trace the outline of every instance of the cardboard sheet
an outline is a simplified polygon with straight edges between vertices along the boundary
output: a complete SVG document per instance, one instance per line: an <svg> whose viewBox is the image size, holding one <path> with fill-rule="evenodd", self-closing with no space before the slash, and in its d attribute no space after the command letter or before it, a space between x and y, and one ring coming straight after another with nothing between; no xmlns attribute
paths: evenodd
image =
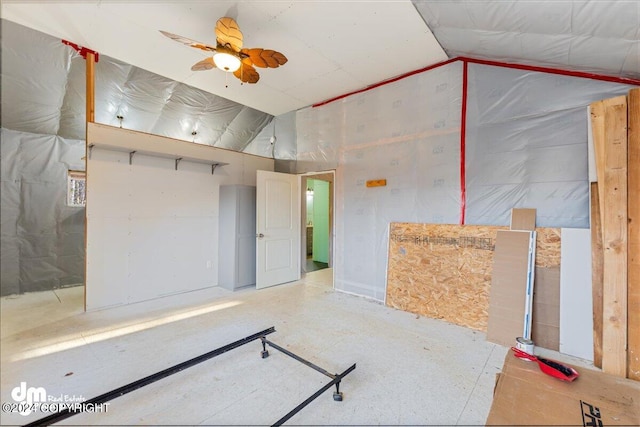
<svg viewBox="0 0 640 427"><path fill-rule="evenodd" d="M536 267L535 278L532 335L532 339L537 347L541 347L553 350L559 350L560 323L560 266L553 267Z"/></svg>
<svg viewBox="0 0 640 427"><path fill-rule="evenodd" d="M531 231L535 230L536 222L536 209L528 208L513 208L511 212L511 217L510 230L516 230Z"/></svg>
<svg viewBox="0 0 640 427"><path fill-rule="evenodd" d="M531 233L522 231L497 231L489 303L489 315L487 331L487 340L496 343L507 346L513 346L517 337L523 336L528 265L529 242Z"/></svg>
<svg viewBox="0 0 640 427"><path fill-rule="evenodd" d="M593 370L573 366L581 375L574 381L569 383L554 378L543 373L535 362L527 362L514 357L512 352L508 352L502 372L498 377L491 408L485 425L557 425L586 426L640 425L640 382L617 377Z"/></svg>

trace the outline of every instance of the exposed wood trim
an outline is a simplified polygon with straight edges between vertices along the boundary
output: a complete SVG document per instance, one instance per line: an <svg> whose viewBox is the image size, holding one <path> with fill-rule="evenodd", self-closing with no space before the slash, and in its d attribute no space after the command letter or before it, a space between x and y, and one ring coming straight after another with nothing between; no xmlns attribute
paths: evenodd
<svg viewBox="0 0 640 427"><path fill-rule="evenodd" d="M602 344L603 310L603 260L602 231L600 205L598 190L598 182L590 183L590 203L591 247L592 269L592 289L593 311L593 331L594 353L594 366L602 368Z"/></svg>
<svg viewBox="0 0 640 427"><path fill-rule="evenodd" d="M605 110L605 119L604 182L601 188L604 208L602 212L604 261L603 312L603 355L602 368L604 372L621 377L626 377L627 355L626 349L627 343L627 114L626 95L607 100Z"/></svg>
<svg viewBox="0 0 640 427"><path fill-rule="evenodd" d="M85 60L86 66L86 121L91 123L95 121L95 52L87 52L86 61Z"/></svg>
<svg viewBox="0 0 640 427"><path fill-rule="evenodd" d="M592 133L596 167L596 172L597 180L600 184L597 188L600 193L598 196L599 204L599 212L601 217L604 207L604 199L602 195L604 179L605 161L604 153L605 145L605 137L604 133L605 127L605 101L596 101L590 105L591 117ZM602 218L600 217L599 225L602 227ZM602 237L602 228L600 234Z"/></svg>
<svg viewBox="0 0 640 427"><path fill-rule="evenodd" d="M627 377L636 380L640 380L640 88L630 90L628 97L628 223L628 302L628 358Z"/></svg>
<svg viewBox="0 0 640 427"><path fill-rule="evenodd" d="M88 182L88 159L89 153L88 142L88 123L93 123L95 120L95 68L96 56L95 52L87 50L85 58L86 70L86 115L85 138L85 170L87 182ZM85 205L85 219L84 242L85 253L84 296L84 310L87 311L87 284L86 280L87 276L87 261L86 257L87 249L87 223L88 219L86 214L87 210Z"/></svg>

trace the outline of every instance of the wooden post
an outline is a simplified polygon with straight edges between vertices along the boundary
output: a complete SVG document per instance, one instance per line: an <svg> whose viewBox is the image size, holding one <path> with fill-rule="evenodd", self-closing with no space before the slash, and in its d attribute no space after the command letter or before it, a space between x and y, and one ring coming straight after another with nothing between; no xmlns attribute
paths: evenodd
<svg viewBox="0 0 640 427"><path fill-rule="evenodd" d="M95 120L95 53L91 51L87 51L86 56L86 123L93 123Z"/></svg>
<svg viewBox="0 0 640 427"><path fill-rule="evenodd" d="M604 184L601 188L604 207L602 211L604 260L603 313L603 356L602 367L604 372L625 378L627 374L627 219L627 115L626 95L607 100L605 111Z"/></svg>
<svg viewBox="0 0 640 427"><path fill-rule="evenodd" d="M592 275L593 325L594 359L594 366L601 368L602 364L603 305L603 261L602 230L599 195L598 192L598 182L590 183L590 199L591 203L590 210L591 241Z"/></svg>
<svg viewBox="0 0 640 427"><path fill-rule="evenodd" d="M627 377L636 380L640 380L640 89L634 89L629 92L628 99L628 238L628 357Z"/></svg>
<svg viewBox="0 0 640 427"><path fill-rule="evenodd" d="M604 199L602 194L604 183L604 176L605 122L605 101L598 101L590 104L592 133L596 167L597 183L591 184L591 207L590 211L591 215L592 257L592 282L594 341L594 366L602 368L603 306L604 255L602 243L603 224L602 217Z"/></svg>
<svg viewBox="0 0 640 427"><path fill-rule="evenodd" d="M96 54L92 51L87 50L85 59L86 69L86 109L85 154L85 185L88 185L88 159L89 155L88 140L88 124L95 122L95 70ZM86 254L88 253L87 249L87 225L88 219L86 215L86 205L85 207L85 231L84 236L85 258L85 269L84 292L84 309L86 312L87 306L87 285L86 281L87 275L87 263Z"/></svg>
<svg viewBox="0 0 640 427"><path fill-rule="evenodd" d="M595 102L590 105L592 130L595 157L597 181L599 184L598 188L599 212L601 216L604 208L603 188L604 182L605 158L604 154L605 146L605 102L610 100L604 100ZM602 219L600 216L600 224L602 228ZM600 235L602 235L602 230L601 228Z"/></svg>

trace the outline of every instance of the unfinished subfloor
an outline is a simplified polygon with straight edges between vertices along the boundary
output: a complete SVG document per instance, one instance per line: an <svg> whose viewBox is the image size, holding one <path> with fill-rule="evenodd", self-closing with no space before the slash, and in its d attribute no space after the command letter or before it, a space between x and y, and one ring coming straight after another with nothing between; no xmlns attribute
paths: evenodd
<svg viewBox="0 0 640 427"><path fill-rule="evenodd" d="M393 309L363 298L333 291L331 284L331 268L307 274L303 280L263 290L227 291L218 287L85 314L82 310L83 288L79 287L2 298L1 402L12 402L11 390L24 381L28 387L45 387L48 396L73 395L88 399L275 325L276 332L267 338L332 372L341 372L356 362L358 367L343 380L344 402L334 402L330 389L286 423L292 425L436 425L483 425L490 407L496 373L500 372L507 348L487 342L483 333ZM275 422L330 380L314 370L272 348L267 359L260 358L261 342L255 341L111 401L107 413L80 414L64 420L60 424L89 425L97 424L116 425L266 425ZM2 413L2 424L25 424L49 414L25 415Z"/></svg>

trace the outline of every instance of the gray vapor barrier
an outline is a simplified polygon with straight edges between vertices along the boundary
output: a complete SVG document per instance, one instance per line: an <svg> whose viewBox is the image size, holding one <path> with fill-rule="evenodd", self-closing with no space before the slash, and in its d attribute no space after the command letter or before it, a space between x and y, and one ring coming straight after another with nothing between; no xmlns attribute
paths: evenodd
<svg viewBox="0 0 640 427"><path fill-rule="evenodd" d="M95 66L95 122L242 152L272 119L271 115L124 63L101 54ZM86 84L85 61L74 49L63 44L61 40L2 19L2 127L32 133L57 135L71 139L85 139L85 88Z"/></svg>
<svg viewBox="0 0 640 427"><path fill-rule="evenodd" d="M5 295L58 288L84 283L84 235L85 213L84 208L66 206L68 170L84 170L85 142L78 140L70 140L51 135L40 135L14 131L0 128L1 172L0 215L1 219L0 294Z"/></svg>
<svg viewBox="0 0 640 427"><path fill-rule="evenodd" d="M84 268L84 212L82 208L67 208L64 204L66 192L66 168L84 170L85 113L86 85L85 60L72 48L63 44L59 39L2 19L1 23L2 105L0 126L2 130L2 267L0 290L1 295L54 288L83 282ZM95 66L95 122L207 145L271 156L270 136L256 138L273 119L271 115L121 62L101 54ZM295 122L285 116L280 127L276 155L291 159L295 159Z"/></svg>
<svg viewBox="0 0 640 427"><path fill-rule="evenodd" d="M456 62L318 107L297 111L297 172L336 169L335 288L380 300L385 298L388 249L388 226L392 222L441 223L457 224L460 220L460 135L463 62ZM511 207L536 207L538 226L585 228L589 226L587 139L588 116L587 107L591 102L626 93L631 86L588 79L480 65L468 64L466 147L466 224L487 225L508 225ZM366 180L387 179L386 187L366 188Z"/></svg>
<svg viewBox="0 0 640 427"><path fill-rule="evenodd" d="M298 172L336 168L335 288L380 300L385 298L388 233L389 222L457 223L460 209L459 165L460 161L460 120L462 83L462 63L454 63L333 102L325 106L300 110L297 115L298 153ZM387 179L387 186L370 188L366 186L367 180Z"/></svg>
<svg viewBox="0 0 640 427"><path fill-rule="evenodd" d="M543 227L589 228L589 193L587 152L588 106L591 102L627 93L632 86L581 78L482 65L469 64L466 134L466 179L467 197L466 224L509 225L511 207L537 208L537 225Z"/></svg>

